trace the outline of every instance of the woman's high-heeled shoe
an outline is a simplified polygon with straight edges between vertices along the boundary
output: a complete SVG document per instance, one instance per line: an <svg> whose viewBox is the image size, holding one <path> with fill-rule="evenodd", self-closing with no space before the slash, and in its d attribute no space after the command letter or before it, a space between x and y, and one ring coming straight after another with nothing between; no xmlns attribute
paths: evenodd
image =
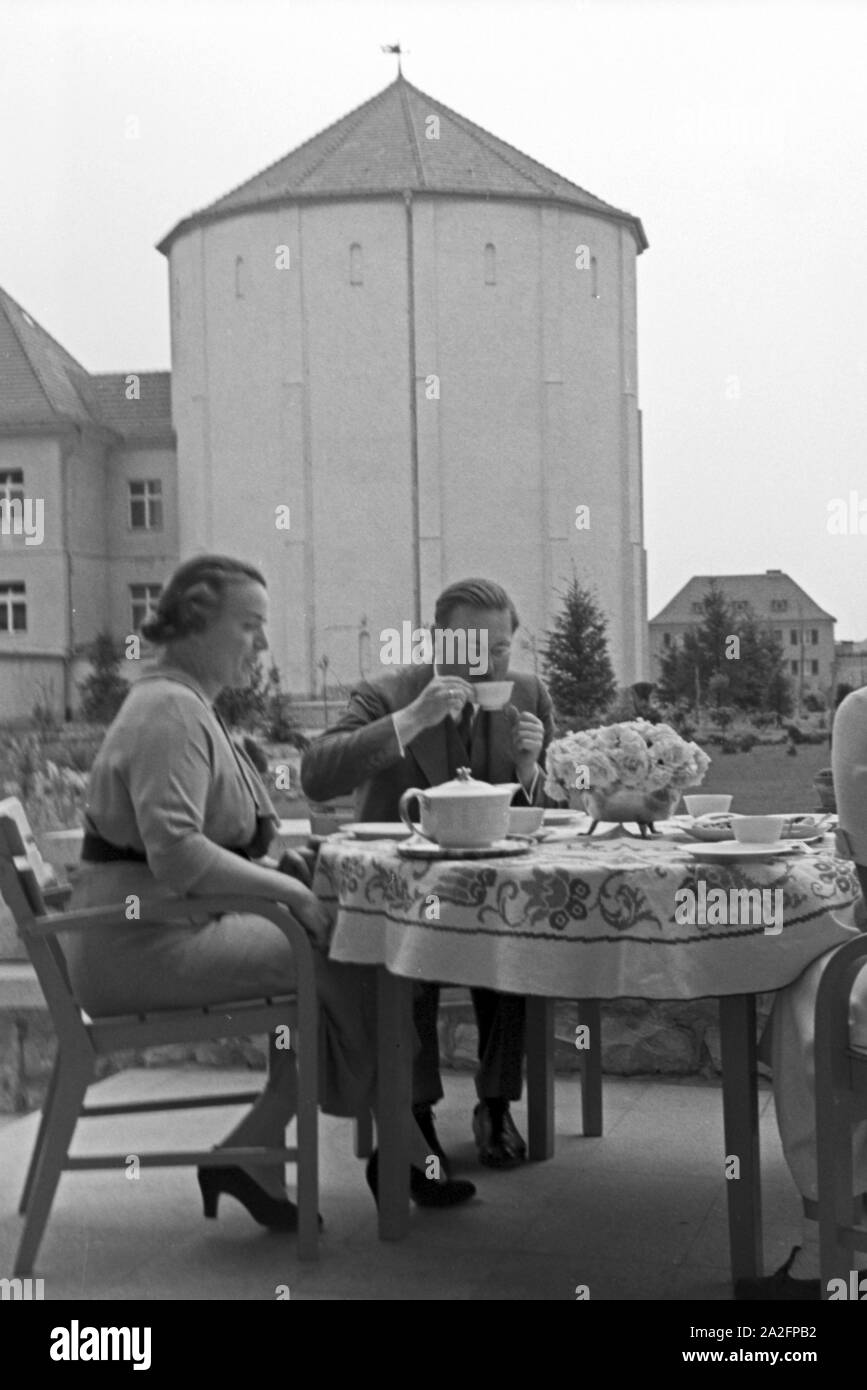
<svg viewBox="0 0 867 1390"><path fill-rule="evenodd" d="M298 1224L298 1209L288 1198L278 1199L271 1196L242 1169L236 1166L215 1167L198 1168L198 1180L203 1200L205 1218L216 1218L219 1198L222 1192L232 1196L241 1203L259 1224L269 1229L285 1231L296 1231ZM323 1222L320 1214L318 1227L323 1228Z"/></svg>
<svg viewBox="0 0 867 1390"><path fill-rule="evenodd" d="M414 1166L410 1170L410 1193L413 1201L420 1206L430 1208L450 1207L464 1203L474 1196L476 1192L474 1184L467 1180L448 1178L438 1180L428 1179L422 1170ZM366 1179L378 1206L378 1150L374 1150L369 1159L366 1168Z"/></svg>

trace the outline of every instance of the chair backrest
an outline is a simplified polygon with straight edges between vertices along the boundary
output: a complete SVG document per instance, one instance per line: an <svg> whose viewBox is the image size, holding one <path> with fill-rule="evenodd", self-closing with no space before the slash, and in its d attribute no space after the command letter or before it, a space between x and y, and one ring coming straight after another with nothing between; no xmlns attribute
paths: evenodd
<svg viewBox="0 0 867 1390"><path fill-rule="evenodd" d="M9 817L14 821L18 829L23 846L22 852L25 856L42 890L55 883L56 877L53 867L45 862L39 849L22 804L18 798L11 797L0 801L0 818Z"/></svg>
<svg viewBox="0 0 867 1390"><path fill-rule="evenodd" d="M57 1030L62 1040L83 1036L83 1023L80 1009L74 999L62 949L56 937L44 935L34 930L38 919L48 916L40 882L29 855L25 837L21 833L18 819L7 814L0 814L0 893L10 910L34 968Z"/></svg>

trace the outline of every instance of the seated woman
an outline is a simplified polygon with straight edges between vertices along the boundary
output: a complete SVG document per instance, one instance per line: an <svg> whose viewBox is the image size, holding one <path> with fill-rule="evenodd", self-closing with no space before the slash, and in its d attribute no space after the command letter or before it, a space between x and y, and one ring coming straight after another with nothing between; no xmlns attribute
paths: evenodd
<svg viewBox="0 0 867 1390"><path fill-rule="evenodd" d="M785 1158L805 1205L802 1246L794 1248L785 1264L774 1274L761 1279L739 1281L735 1296L746 1301L820 1299L818 1223L812 1215L817 1198L816 1167L814 1029L816 994L829 955L820 956L794 983L778 993L769 1025L776 1111ZM840 826L846 831L861 885L862 897L856 908L856 926L863 929L867 896L867 687L848 695L839 707L833 725L833 772ZM867 1120L853 1127L854 1219L867 1224ZM853 1045L867 1050L867 965L857 974L850 1000L850 1038ZM867 1268L867 1255L853 1251L853 1268Z"/></svg>
<svg viewBox="0 0 867 1390"><path fill-rule="evenodd" d="M316 897L300 879L253 861L264 858L279 823L260 776L247 754L233 742L212 703L224 687L243 686L265 643L268 599L262 574L246 563L222 556L199 556L180 566L163 591L155 617L142 627L142 636L164 649L156 669L137 680L107 733L90 774L81 869L70 906L80 908L120 904L134 894L142 904L141 918L68 936L64 947L74 994L92 1017L197 1006L290 993L297 982L292 948L275 923L253 914L226 913L215 918L194 910L194 896L225 894L260 897L287 906L313 941L320 1015L320 1101L327 1113L351 1117L373 1106L375 1053L373 970L326 959L328 920ZM297 1210L287 1196L278 1165L199 1169L205 1215L215 1215L221 1191L235 1196L263 1226L296 1230ZM268 1082L260 1098L220 1146L283 1146L285 1128L295 1111L295 1062L293 1053L272 1048ZM183 895L191 899L170 923L147 923L147 901ZM424 1165L427 1150L420 1133L413 1136L415 1161ZM445 1189L429 1205L450 1204Z"/></svg>

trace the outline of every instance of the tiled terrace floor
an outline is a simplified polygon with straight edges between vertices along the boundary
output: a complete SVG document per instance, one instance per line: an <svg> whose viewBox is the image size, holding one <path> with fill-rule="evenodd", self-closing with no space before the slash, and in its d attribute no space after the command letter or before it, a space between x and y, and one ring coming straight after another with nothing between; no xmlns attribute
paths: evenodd
<svg viewBox="0 0 867 1390"><path fill-rule="evenodd" d="M352 1125L325 1117L321 1123L321 1208L326 1224L318 1265L298 1264L293 1237L262 1233L238 1204L223 1198L218 1222L205 1222L192 1169L143 1169L139 1181L129 1181L122 1171L64 1174L35 1275L44 1277L46 1299L131 1300L274 1300L277 1285L289 1285L292 1299L331 1300L575 1300L575 1285L588 1284L592 1300L730 1300L721 1099L718 1087L647 1080L605 1080L605 1137L586 1141L580 1134L580 1082L557 1079L556 1155L550 1162L499 1174L478 1167L469 1128L474 1095L471 1078L450 1073L438 1112L438 1130L459 1174L471 1176L478 1186L478 1199L457 1211L413 1211L411 1233L403 1243L385 1244L377 1239L375 1209L352 1149ZM76 1151L125 1148L211 1144L235 1121L237 1110L215 1110L82 1122ZM776 1268L799 1235L799 1200L782 1159L770 1091L760 1091L766 1269ZM39 1117L34 1114L0 1125L0 1275L10 1276L21 1219L14 1212ZM249 1072L132 1070L100 1083L99 1100L130 1099L208 1087L217 1092L250 1085ZM526 1133L524 1107L513 1107L520 1128Z"/></svg>

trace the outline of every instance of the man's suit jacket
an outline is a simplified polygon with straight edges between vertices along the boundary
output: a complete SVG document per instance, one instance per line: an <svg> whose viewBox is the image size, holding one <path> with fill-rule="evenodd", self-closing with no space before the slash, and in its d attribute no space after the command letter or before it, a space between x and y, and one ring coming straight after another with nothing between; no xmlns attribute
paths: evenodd
<svg viewBox="0 0 867 1390"><path fill-rule="evenodd" d="M448 716L437 726L424 730L401 751L391 715L410 704L434 676L430 665L395 668L373 681L361 682L353 691L339 722L316 739L304 754L301 769L302 788L310 800L321 802L356 792L356 817L363 821L397 821L400 796L409 787L427 788L449 780L467 759L453 720ZM512 754L509 718L505 711L479 711L473 733L471 768L474 777L491 783L518 782ZM535 714L545 727L543 753L554 734L552 701L543 683L535 676L509 672L507 678L515 683L510 702L520 711ZM550 804L543 791L544 777L538 779L533 803L540 805ZM528 804L523 790L515 794L515 804Z"/></svg>

